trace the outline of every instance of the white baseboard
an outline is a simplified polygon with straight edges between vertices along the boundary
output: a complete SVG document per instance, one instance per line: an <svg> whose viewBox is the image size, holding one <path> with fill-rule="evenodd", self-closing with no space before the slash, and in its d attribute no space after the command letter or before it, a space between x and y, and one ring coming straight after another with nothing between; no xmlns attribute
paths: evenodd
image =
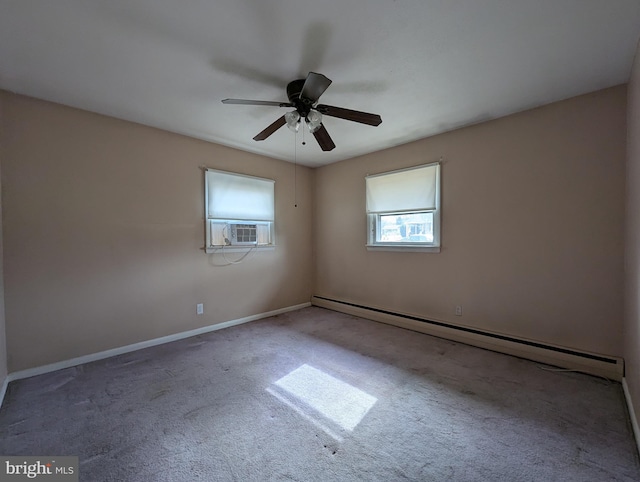
<svg viewBox="0 0 640 482"><path fill-rule="evenodd" d="M636 414L627 382L626 383L626 378L622 377L622 385L627 406L630 418L635 440L639 455L640 455L640 429L637 418L636 419Z"/></svg>
<svg viewBox="0 0 640 482"><path fill-rule="evenodd" d="M170 335L112 349L107 350L46 365L10 373L7 377L3 386L5 391L8 383L14 380L22 379L47 373L127 353L142 349L159 345L226 328L296 310L311 306L311 302L308 302L275 310L224 322ZM3 398L5 392L1 392ZM2 399L0 397L0 407Z"/></svg>
<svg viewBox="0 0 640 482"><path fill-rule="evenodd" d="M396 326L431 335L543 363L599 376L621 382L624 371L623 359L619 357L590 353L530 340L456 324L451 322L432 318L428 320L413 314L392 312L376 307L368 307L346 301L313 296L312 301L313 305Z"/></svg>

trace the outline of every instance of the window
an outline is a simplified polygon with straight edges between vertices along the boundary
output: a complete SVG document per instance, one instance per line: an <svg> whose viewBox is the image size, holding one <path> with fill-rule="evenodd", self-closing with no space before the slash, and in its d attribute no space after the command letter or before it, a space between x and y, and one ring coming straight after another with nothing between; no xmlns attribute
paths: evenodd
<svg viewBox="0 0 640 482"><path fill-rule="evenodd" d="M366 177L366 204L368 220L368 247L374 248L391 249L395 248L428 251L439 251L440 241L440 162L373 175Z"/></svg>
<svg viewBox="0 0 640 482"><path fill-rule="evenodd" d="M205 175L206 253L212 253L225 246L261 247L274 245L274 238L273 234L275 205L274 200L274 189L275 181L267 179L210 169L206 169Z"/></svg>

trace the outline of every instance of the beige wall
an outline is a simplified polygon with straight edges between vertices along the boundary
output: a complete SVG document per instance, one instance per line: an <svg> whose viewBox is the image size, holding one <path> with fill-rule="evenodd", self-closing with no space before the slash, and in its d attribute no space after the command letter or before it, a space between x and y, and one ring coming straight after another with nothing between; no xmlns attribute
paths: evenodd
<svg viewBox="0 0 640 482"><path fill-rule="evenodd" d="M310 301L312 279L311 228L313 170L297 167L297 209L293 201L294 166L287 163L135 124L0 91L5 106L4 155L2 167L2 186L4 221L4 263L8 367L11 372ZM201 249L204 245L202 165L276 180L276 249L259 252L243 264L223 267L221 255L206 255ZM195 315L198 302L205 303L205 316Z"/></svg>
<svg viewBox="0 0 640 482"><path fill-rule="evenodd" d="M626 228L625 277L626 290L625 303L624 347L625 365L625 377L633 403L636 419L640 421L640 43L636 54L628 89L627 171Z"/></svg>
<svg viewBox="0 0 640 482"><path fill-rule="evenodd" d="M609 355L622 355L623 229L626 87L620 86L314 170L298 167L298 208L293 207L293 165L103 116L2 92L0 100L4 105L2 180L6 322L9 372L15 371L305 302L311 293ZM367 252L365 246L364 175L436 160L443 155L443 248L440 254L422 253ZM203 254L202 165L276 179L277 249L258 253L249 263L224 267L219 255ZM205 302L205 316L194 315L197 302ZM462 318L453 315L456 303L465 306Z"/></svg>
<svg viewBox="0 0 640 482"><path fill-rule="evenodd" d="M7 366L6 334L5 321L4 284L3 267L3 249L2 226L2 192L0 183L0 387L1 387L8 373ZM3 132L7 127L4 121L4 106L3 102L4 98L0 95L0 132ZM3 154L3 140L0 134L0 172L2 167L4 155Z"/></svg>
<svg viewBox="0 0 640 482"><path fill-rule="evenodd" d="M315 232L317 253L315 288L316 295L437 319L582 350L622 356L623 235L626 86L620 86L320 168L316 172L316 205ZM442 253L369 252L366 248L365 175L438 160L441 155L444 159L442 171ZM463 305L463 317L454 316L455 305Z"/></svg>

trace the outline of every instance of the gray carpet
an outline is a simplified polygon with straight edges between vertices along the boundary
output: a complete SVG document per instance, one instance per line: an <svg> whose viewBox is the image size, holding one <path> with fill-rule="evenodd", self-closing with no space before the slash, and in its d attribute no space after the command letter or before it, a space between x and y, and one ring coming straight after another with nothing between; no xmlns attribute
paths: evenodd
<svg viewBox="0 0 640 482"><path fill-rule="evenodd" d="M536 363L313 307L176 342L11 383L0 416L0 455L77 455L80 459L80 481L254 481L277 480L306 481L640 481L640 467L620 384L578 373L553 371Z"/></svg>

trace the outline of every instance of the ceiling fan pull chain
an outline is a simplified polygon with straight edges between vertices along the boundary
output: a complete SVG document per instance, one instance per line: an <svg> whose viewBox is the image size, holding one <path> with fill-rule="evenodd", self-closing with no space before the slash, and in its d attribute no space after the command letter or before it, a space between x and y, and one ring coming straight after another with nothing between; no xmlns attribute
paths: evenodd
<svg viewBox="0 0 640 482"><path fill-rule="evenodd" d="M294 207L297 208L297 131L294 136ZM304 136L304 129L303 131L303 138Z"/></svg>

